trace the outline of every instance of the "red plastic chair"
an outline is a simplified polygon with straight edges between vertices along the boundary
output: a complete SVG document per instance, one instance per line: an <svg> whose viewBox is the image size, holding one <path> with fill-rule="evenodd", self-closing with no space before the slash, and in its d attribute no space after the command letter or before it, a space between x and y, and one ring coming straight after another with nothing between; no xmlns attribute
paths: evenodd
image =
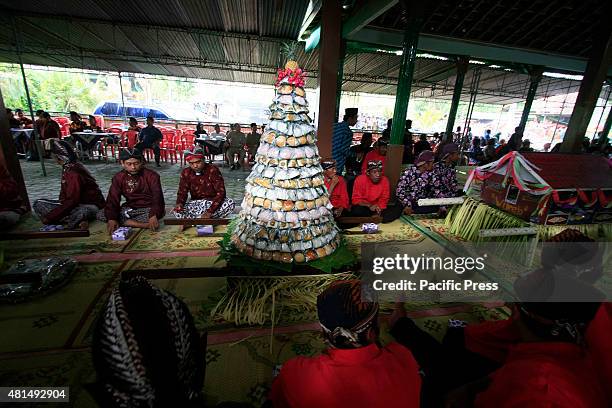
<svg viewBox="0 0 612 408"><path fill-rule="evenodd" d="M69 122L64 124L60 125L60 129L62 137L62 138L65 137L70 136L70 130L69 132L70 126Z"/></svg>
<svg viewBox="0 0 612 408"><path fill-rule="evenodd" d="M65 117L56 117L51 119L55 120L60 126L62 126L70 123L69 119Z"/></svg>
<svg viewBox="0 0 612 408"><path fill-rule="evenodd" d="M123 134L124 131L121 128L117 127L112 127L107 129L107 132L118 134Z"/></svg>
<svg viewBox="0 0 612 408"><path fill-rule="evenodd" d="M168 162L168 156L170 156L170 160L173 165L176 154L175 143L176 135L174 131L162 131L163 138L160 144L160 152L164 161Z"/></svg>

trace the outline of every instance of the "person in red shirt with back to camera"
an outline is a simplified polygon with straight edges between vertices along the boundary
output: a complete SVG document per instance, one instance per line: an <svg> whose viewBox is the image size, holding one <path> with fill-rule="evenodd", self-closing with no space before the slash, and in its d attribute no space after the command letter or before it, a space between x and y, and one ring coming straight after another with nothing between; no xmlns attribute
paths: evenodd
<svg viewBox="0 0 612 408"><path fill-rule="evenodd" d="M347 188L347 184L344 178L336 173L336 162L331 158L321 161L321 167L323 168L324 182L329 194L329 198L332 205L334 217L339 217L350 208L349 198Z"/></svg>
<svg viewBox="0 0 612 408"><path fill-rule="evenodd" d="M65 224L68 229L87 229L89 221L95 219L97 212L105 206L105 199L95 179L83 165L78 162L76 153L70 144L62 140L54 139L52 143L51 150L57 162L62 168L61 187L59 199L38 199L33 204L33 209L44 224Z"/></svg>
<svg viewBox="0 0 612 408"><path fill-rule="evenodd" d="M220 171L215 165L204 163L204 152L201 147L197 147L192 150L185 152L185 161L188 163L189 167L182 170L180 177L176 205L172 213L178 218L224 218L230 215L233 211L235 207L234 201L226 196L224 181ZM191 200L187 202L188 195L190 195ZM184 226L180 226L182 231Z"/></svg>
<svg viewBox="0 0 612 408"><path fill-rule="evenodd" d="M155 232L159 227L159 221L165 214L165 203L159 174L144 167L144 159L141 151L137 149L122 149L119 157L123 169L113 177L109 191L105 208L98 213L97 218L101 221L106 222L108 231L110 235L121 225L139 228L148 228ZM121 196L126 197L126 202L121 206Z"/></svg>
<svg viewBox="0 0 612 408"><path fill-rule="evenodd" d="M328 348L323 354L312 358L296 357L286 362L273 383L269 397L274 408L334 408L338 407L365 408L419 408L421 380L417 363L408 349L396 343L391 343L384 347L379 344L378 303L363 301L360 280L344 280L333 283L317 297L317 306L319 319Z"/></svg>
<svg viewBox="0 0 612 408"><path fill-rule="evenodd" d="M387 223L397 219L401 214L401 208L395 206L389 208L388 203L390 196L390 184L388 178L382 174L382 169L383 165L381 161L368 161L365 173L358 176L355 180L352 195L352 205L351 216L360 217L367 217L377 215L383 218L382 222Z"/></svg>
<svg viewBox="0 0 612 408"><path fill-rule="evenodd" d="M388 141L384 139L379 139L375 144L375 148L367 153L364 158L362 164L362 169L361 174L365 174L367 170L367 163L370 161L380 161L382 164L382 173L384 173L385 166L387 155Z"/></svg>

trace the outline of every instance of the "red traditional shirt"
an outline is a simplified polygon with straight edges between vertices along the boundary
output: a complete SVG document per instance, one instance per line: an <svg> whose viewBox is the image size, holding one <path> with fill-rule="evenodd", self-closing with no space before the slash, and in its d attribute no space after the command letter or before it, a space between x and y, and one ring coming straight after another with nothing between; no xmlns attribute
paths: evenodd
<svg viewBox="0 0 612 408"><path fill-rule="evenodd" d="M418 366L410 351L397 343L392 343L381 349L375 344L355 349L329 349L324 354L312 358L298 357L285 362L279 375L273 383L270 398L275 408L313 408L334 408L338 407L365 408L404 408L419 407L421 379L418 373Z"/></svg>
<svg viewBox="0 0 612 408"><path fill-rule="evenodd" d="M57 207L46 216L46 220L50 223L60 220L69 214L73 209L79 205L86 204L94 205L102 209L105 205L105 199L94 177L85 169L81 163L71 163L63 166L63 170L61 182L61 188L59 198L61 205Z"/></svg>
<svg viewBox="0 0 612 408"><path fill-rule="evenodd" d="M208 211L214 213L222 204L226 196L224 181L219 169L213 165L207 164L199 175L190 168L186 168L181 172L177 196L176 204L184 206L187 200L188 194L190 194L192 200L209 200L213 202Z"/></svg>
<svg viewBox="0 0 612 408"><path fill-rule="evenodd" d="M488 321L476 324L467 325L464 330L465 347L470 351L483 356L500 363L505 361L510 346L518 343L521 339L520 334L514 325L512 319L506 319L495 321Z"/></svg>
<svg viewBox="0 0 612 408"><path fill-rule="evenodd" d="M362 174L355 179L352 196L352 204L355 205L361 202L365 202L371 205L376 205L382 209L385 209L389 200L390 194L390 187L388 178L386 176L382 176L379 183L375 184L371 181L367 175Z"/></svg>
<svg viewBox="0 0 612 408"><path fill-rule="evenodd" d="M334 208L342 208L347 209L349 206L349 198L347 189L347 185L345 180L342 176L338 175L338 181L336 185L331 193L329 198L331 203ZM324 179L325 185L329 191L331 180Z"/></svg>
<svg viewBox="0 0 612 408"><path fill-rule="evenodd" d="M105 208L105 215L108 220L118 220L120 211L121 195L126 198L125 206L132 208L150 208L150 216L156 215L158 219L162 218L165 214L165 204L159 174L144 167L138 175L132 175L123 169L113 177Z"/></svg>
<svg viewBox="0 0 612 408"><path fill-rule="evenodd" d="M521 343L510 347L505 364L491 375L492 382L486 390L476 396L474 407L479 408L511 408L539 408L543 407L560 408L589 408L606 406L604 392L594 371L591 359L587 353L577 345L563 342L534 342L530 343Z"/></svg>
<svg viewBox="0 0 612 408"><path fill-rule="evenodd" d="M382 173L384 173L387 155L380 155L376 148L370 151L365 155L365 156L362 163L362 174L366 175L367 165L368 161L381 161L382 163Z"/></svg>
<svg viewBox="0 0 612 408"><path fill-rule="evenodd" d="M24 200L21 198L19 188L17 183L7 170L0 164L0 197L3 197L0 201L0 212L5 211L12 211L21 214L25 213L26 209Z"/></svg>
<svg viewBox="0 0 612 408"><path fill-rule="evenodd" d="M612 303L606 302L601 305L594 319L590 324L586 333L586 339L593 363L607 394L608 407L612 406Z"/></svg>

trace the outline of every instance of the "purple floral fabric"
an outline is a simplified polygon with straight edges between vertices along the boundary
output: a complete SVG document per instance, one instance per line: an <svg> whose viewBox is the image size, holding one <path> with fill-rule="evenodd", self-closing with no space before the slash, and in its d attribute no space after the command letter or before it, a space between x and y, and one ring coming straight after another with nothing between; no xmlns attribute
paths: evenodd
<svg viewBox="0 0 612 408"><path fill-rule="evenodd" d="M403 172L398 183L396 191L396 196L403 206L416 207L418 199L427 198L440 198L444 197L442 191L442 182L435 171L427 172L420 172L416 166L411 166Z"/></svg>
<svg viewBox="0 0 612 408"><path fill-rule="evenodd" d="M440 198L448 198L457 196L457 191L458 183L456 173L454 166L449 165L442 161L435 164L433 172L435 177L440 181L440 190L441 194Z"/></svg>

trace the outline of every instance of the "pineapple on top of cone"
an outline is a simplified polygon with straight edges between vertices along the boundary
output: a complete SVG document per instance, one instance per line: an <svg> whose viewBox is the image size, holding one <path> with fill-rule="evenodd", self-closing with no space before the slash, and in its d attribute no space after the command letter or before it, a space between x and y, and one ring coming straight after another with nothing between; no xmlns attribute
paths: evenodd
<svg viewBox="0 0 612 408"><path fill-rule="evenodd" d="M242 253L257 259L291 263L302 263L312 261L332 254L340 243L339 230L334 221L327 190L324 184L314 129L312 125L304 90L304 74L295 60L291 59L285 64L285 69L279 69L274 100L270 107L270 119L255 157L255 164L248 178L241 210L231 242Z"/></svg>

